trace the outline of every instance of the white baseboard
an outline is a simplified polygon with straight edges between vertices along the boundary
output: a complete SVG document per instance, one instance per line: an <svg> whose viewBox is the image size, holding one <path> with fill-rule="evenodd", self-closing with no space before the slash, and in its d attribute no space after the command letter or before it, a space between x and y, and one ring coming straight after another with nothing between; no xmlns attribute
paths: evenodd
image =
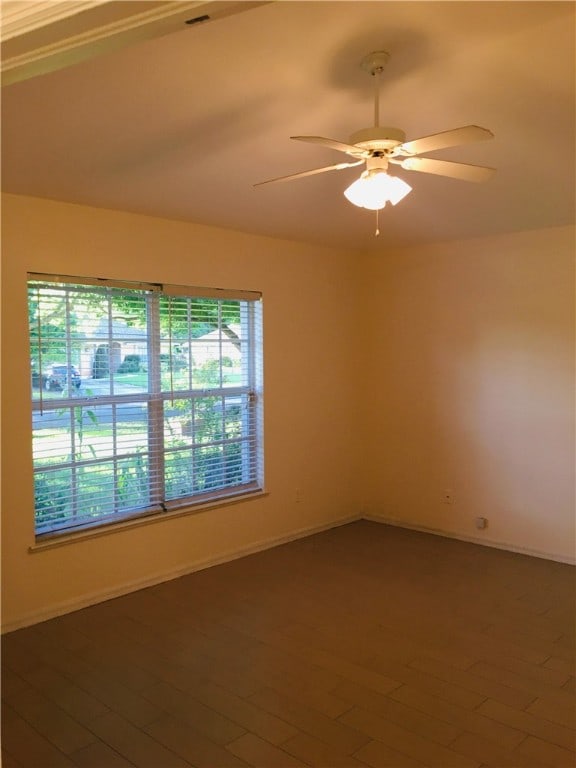
<svg viewBox="0 0 576 768"><path fill-rule="evenodd" d="M363 514L362 518L370 521L393 526L459 540L488 547L494 548L572 565L576 565L576 557L570 557L548 552L526 548L505 542L501 542L475 536L471 536L443 529L432 528L378 515L367 514Z"/></svg>
<svg viewBox="0 0 576 768"><path fill-rule="evenodd" d="M334 528L363 519L373 522L413 530L540 558L575 565L576 559L555 554L521 547L504 542L499 542L439 529L431 528L377 515L363 513L355 515L351 515L319 525L302 528L288 534L260 541L247 547L225 553L216 557L199 560L180 568L155 574L142 579L126 582L112 589L98 591L36 611L24 615L2 626L2 634L36 624L114 598L167 581L269 549Z"/></svg>
<svg viewBox="0 0 576 768"><path fill-rule="evenodd" d="M260 541L247 547L221 554L216 557L199 560L180 568L155 574L142 579L126 582L112 589L94 592L74 599L62 602L38 611L33 611L3 625L0 633L4 634L54 618L114 598L195 572L228 562L328 530L361 519L361 515L351 515L323 524L299 529L292 533Z"/></svg>

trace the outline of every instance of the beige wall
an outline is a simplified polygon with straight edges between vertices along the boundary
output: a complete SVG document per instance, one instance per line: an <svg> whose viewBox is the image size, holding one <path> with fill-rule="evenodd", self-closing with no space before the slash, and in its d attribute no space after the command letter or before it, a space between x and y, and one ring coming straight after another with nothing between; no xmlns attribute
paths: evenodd
<svg viewBox="0 0 576 768"><path fill-rule="evenodd" d="M310 530L319 529L361 514L564 559L574 558L574 229L557 229L367 255L314 247L189 224L14 196L3 197L2 365L3 447L2 492L3 620L9 629ZM28 270L260 290L264 293L266 496L32 554L27 549L34 543L29 400L29 368L25 280ZM490 519L487 531L476 531L473 522L477 515ZM454 504L441 503L447 488L454 496Z"/></svg>
<svg viewBox="0 0 576 768"><path fill-rule="evenodd" d="M575 229L557 228L397 251L370 257L364 306L379 308L366 319L373 354L375 394L367 405L368 432L365 447L373 459L366 467L367 494L365 512L405 524L432 529L570 560L574 558L575 482L574 254ZM487 517L490 526L482 532L474 528L475 516ZM441 503L447 490L453 494L453 504Z"/></svg>
<svg viewBox="0 0 576 768"><path fill-rule="evenodd" d="M7 629L162 577L309 529L321 528L359 513L354 492L358 473L354 463L359 452L354 440L339 440L343 412L353 401L357 351L355 330L350 318L358 318L359 276L353 254L187 224L16 196L3 197L2 361L3 365L3 541L3 617ZM120 532L29 555L28 547L34 543L30 429L29 357L27 348L26 271L262 290L264 299L265 381L265 443L266 497Z"/></svg>

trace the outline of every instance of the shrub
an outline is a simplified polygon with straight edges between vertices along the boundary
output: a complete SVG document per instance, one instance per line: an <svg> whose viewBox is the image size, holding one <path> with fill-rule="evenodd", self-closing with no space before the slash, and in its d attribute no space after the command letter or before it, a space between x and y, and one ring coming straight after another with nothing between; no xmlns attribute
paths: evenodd
<svg viewBox="0 0 576 768"><path fill-rule="evenodd" d="M141 368L141 359L139 355L135 354L131 354L125 356L123 361L118 368L117 373L135 373L140 372Z"/></svg>

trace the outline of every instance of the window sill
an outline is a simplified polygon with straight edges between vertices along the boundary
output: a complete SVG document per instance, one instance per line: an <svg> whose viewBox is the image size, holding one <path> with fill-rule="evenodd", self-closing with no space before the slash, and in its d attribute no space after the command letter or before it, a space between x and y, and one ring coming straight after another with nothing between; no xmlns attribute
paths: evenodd
<svg viewBox="0 0 576 768"><path fill-rule="evenodd" d="M28 550L29 554L34 554L51 549L83 541L113 534L121 531L154 524L171 519L192 515L216 508L233 505L268 496L268 492L264 490L255 490L243 494L200 503L166 511L161 511L143 515L137 518L132 518L95 527L67 533L46 535L38 539Z"/></svg>

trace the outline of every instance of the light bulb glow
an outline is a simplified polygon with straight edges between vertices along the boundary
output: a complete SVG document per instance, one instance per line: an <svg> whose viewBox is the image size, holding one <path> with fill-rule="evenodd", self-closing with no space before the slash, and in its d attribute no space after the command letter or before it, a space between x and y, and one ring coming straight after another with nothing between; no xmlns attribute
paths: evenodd
<svg viewBox="0 0 576 768"><path fill-rule="evenodd" d="M384 169L374 169L362 172L362 175L345 190L344 195L354 205L371 210L381 210L389 200L394 206L407 195L412 189L408 184L398 177L388 175Z"/></svg>

